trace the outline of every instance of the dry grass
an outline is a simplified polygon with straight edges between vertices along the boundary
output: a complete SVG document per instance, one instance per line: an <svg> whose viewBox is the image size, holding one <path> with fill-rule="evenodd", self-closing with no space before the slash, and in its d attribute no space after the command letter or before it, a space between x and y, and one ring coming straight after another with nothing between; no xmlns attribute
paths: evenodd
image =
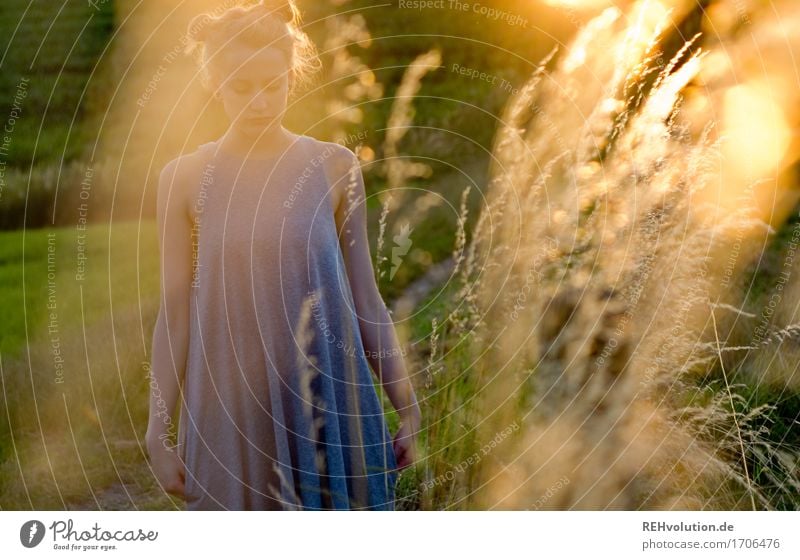
<svg viewBox="0 0 800 560"><path fill-rule="evenodd" d="M548 57L506 109L493 154L491 197L473 233L446 321L435 324L426 378L427 456L417 488L427 509L772 509L798 503L800 449L766 427L774 420L775 405L754 400L759 384L740 375L748 359L785 392L797 389L795 366L771 367L760 354L797 333L785 323L796 319L794 309L781 315L783 326L770 321L755 357L730 348L751 346L755 336L748 306L748 271L758 262L765 243L789 213L790 197L775 196L767 208L753 187L774 175L776 166L737 185L719 164L740 139L726 137L730 122L717 123L701 112L681 111L689 93L710 74L707 55L718 56L721 45L702 46L701 36L691 33L698 15L690 10L675 20L677 31L642 2L628 15L611 8L591 22L562 57ZM769 23L755 21L753 33L766 37ZM517 423L523 427L504 438L496 435ZM775 155L779 170L794 162ZM793 294L799 284L795 275L785 289Z"/></svg>

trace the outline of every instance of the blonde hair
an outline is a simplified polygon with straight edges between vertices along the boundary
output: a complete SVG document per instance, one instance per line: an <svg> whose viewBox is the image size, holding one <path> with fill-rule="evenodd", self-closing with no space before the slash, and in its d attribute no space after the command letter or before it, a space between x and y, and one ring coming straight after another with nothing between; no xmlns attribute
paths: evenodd
<svg viewBox="0 0 800 560"><path fill-rule="evenodd" d="M186 53L195 57L201 74L203 85L208 88L215 88L218 84L208 66L215 56L219 58L220 50L238 41L252 48L273 47L285 53L289 67L291 80L290 96L301 86L310 84L312 76L322 67L315 45L301 27L301 13L293 0L261 0L254 3L239 3L218 15L207 13L200 14L193 18L188 25Z"/></svg>

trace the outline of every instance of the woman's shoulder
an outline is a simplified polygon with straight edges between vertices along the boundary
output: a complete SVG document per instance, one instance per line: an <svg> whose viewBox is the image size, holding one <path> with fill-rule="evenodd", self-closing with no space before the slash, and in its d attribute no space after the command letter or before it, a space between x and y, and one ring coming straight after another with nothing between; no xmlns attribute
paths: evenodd
<svg viewBox="0 0 800 560"><path fill-rule="evenodd" d="M159 200L166 202L170 198L174 198L176 194L183 199L183 203L188 206L188 195L192 188L207 172L207 165L210 161L210 152L209 148L213 146L214 142L208 142L197 147L194 151L177 156L166 163L159 174Z"/></svg>
<svg viewBox="0 0 800 560"><path fill-rule="evenodd" d="M342 200L346 200L345 195L346 189L355 184L356 188L356 196L361 197L363 193L363 185L359 178L361 174L360 169L360 161L357 155L346 145L338 143L314 139L315 145L315 152L313 164L323 168L327 183L330 187L330 195L332 199L332 206L334 213L338 213ZM355 177L351 174L355 173Z"/></svg>
<svg viewBox="0 0 800 560"><path fill-rule="evenodd" d="M354 164L358 164L358 159L356 155L350 148L343 144L336 142L317 139L309 136L312 142L314 149L314 161L315 165L324 165L326 172L330 177L339 178L348 173L351 168Z"/></svg>
<svg viewBox="0 0 800 560"><path fill-rule="evenodd" d="M173 177L177 179L182 178L189 178L197 174L202 174L210 160L209 153L215 142L208 142L197 147L194 151L179 155L166 163L162 169L160 174L162 178L168 178Z"/></svg>

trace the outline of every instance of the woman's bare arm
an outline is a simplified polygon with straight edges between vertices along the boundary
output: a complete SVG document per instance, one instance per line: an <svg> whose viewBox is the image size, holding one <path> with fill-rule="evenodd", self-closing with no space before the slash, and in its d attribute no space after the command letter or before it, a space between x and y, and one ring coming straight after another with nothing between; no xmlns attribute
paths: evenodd
<svg viewBox="0 0 800 560"><path fill-rule="evenodd" d="M188 345L189 321L189 292L192 279L192 247L191 224L187 210L187 178L193 174L188 172L192 162L185 156L167 163L160 175L158 188L157 223L159 238L161 273L160 307L153 334L150 391L150 409L146 440L149 449L158 444L166 446L169 437L177 425L176 409L185 371Z"/></svg>
<svg viewBox="0 0 800 560"><path fill-rule="evenodd" d="M365 352L372 368L404 423L411 423L417 430L420 418L420 411L413 386L407 372L403 353L393 323L377 286L368 240L367 232L365 187L358 158L347 148L340 150L339 161L334 164L337 181L342 192L336 212L336 218L343 255L358 317Z"/></svg>

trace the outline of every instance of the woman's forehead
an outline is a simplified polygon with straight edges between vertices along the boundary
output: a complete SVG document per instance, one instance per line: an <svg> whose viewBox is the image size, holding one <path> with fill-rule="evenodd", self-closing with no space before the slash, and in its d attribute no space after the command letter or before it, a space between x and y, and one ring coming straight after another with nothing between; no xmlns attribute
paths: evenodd
<svg viewBox="0 0 800 560"><path fill-rule="evenodd" d="M242 78L254 79L277 78L287 70L287 62L283 52L274 47L253 48L234 42L224 47L220 54L223 64L229 69L230 73Z"/></svg>

